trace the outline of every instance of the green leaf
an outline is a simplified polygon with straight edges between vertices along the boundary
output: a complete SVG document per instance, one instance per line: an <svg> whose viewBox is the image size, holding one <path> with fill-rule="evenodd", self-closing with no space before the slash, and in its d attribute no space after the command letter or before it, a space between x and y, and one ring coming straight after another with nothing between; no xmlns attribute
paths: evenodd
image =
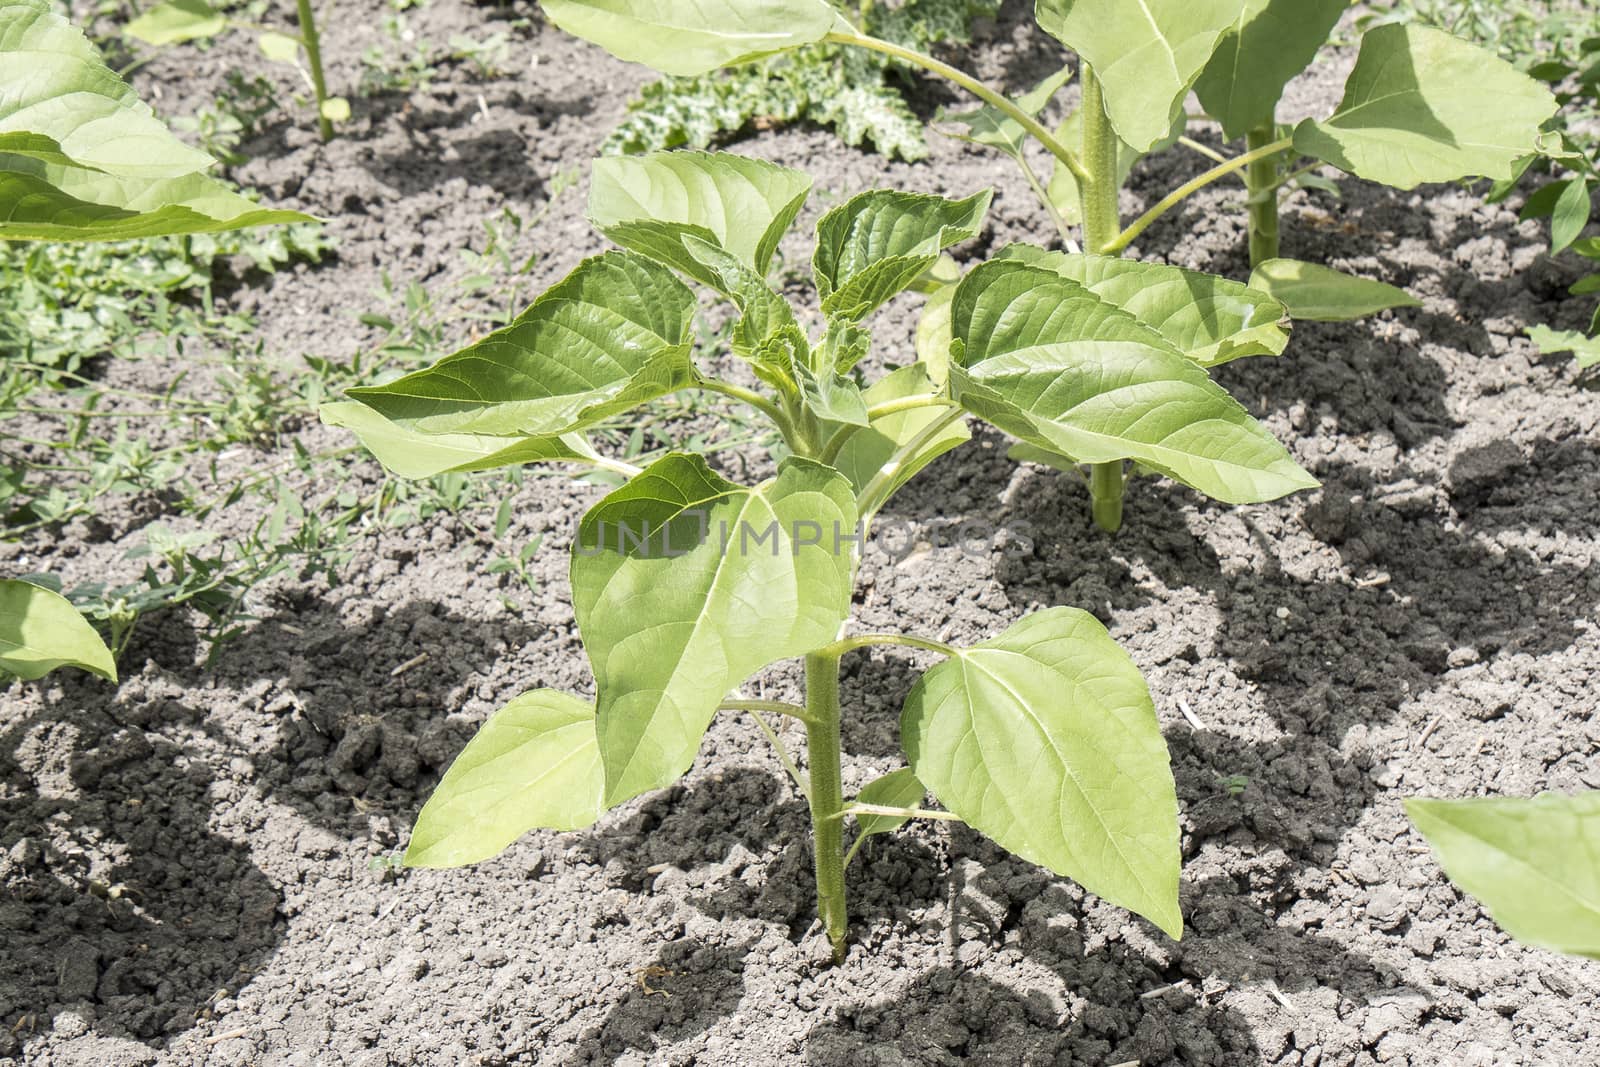
<svg viewBox="0 0 1600 1067"><path fill-rule="evenodd" d="M875 189L859 195L824 215L818 224L813 270L825 314L860 320L895 295L913 285L947 247L978 235L993 195L988 189L956 202L936 196Z"/></svg>
<svg viewBox="0 0 1600 1067"><path fill-rule="evenodd" d="M1107 115L1119 136L1134 149L1145 153L1165 137L1181 114L1186 95L1207 64L1223 34L1235 24L1245 0L1036 0L1035 12L1040 25L1088 63L1101 81Z"/></svg>
<svg viewBox="0 0 1600 1067"><path fill-rule="evenodd" d="M1556 100L1544 86L1484 50L1442 32L1418 25L1390 24L1366 33L1340 105L1328 120L1305 120L1294 130L1294 148L1358 176L1403 189L1470 176L1509 178L1519 157L1536 150L1540 125L1557 111Z"/></svg>
<svg viewBox="0 0 1600 1067"><path fill-rule="evenodd" d="M1569 182L1554 207L1551 228L1551 254L1558 254L1570 246L1580 237L1590 218L1592 205L1590 186L1586 180L1579 178Z"/></svg>
<svg viewBox="0 0 1600 1067"><path fill-rule="evenodd" d="M388 471L407 479L425 479L445 472L463 473L538 462L586 461L595 454L581 436L511 438L471 434L425 434L393 423L363 403L348 401L323 404L318 410L322 423L351 430Z"/></svg>
<svg viewBox="0 0 1600 1067"><path fill-rule="evenodd" d="M885 500L936 458L970 440L970 434L963 420L957 420L934 432L929 428L949 412L947 407L931 405L880 416L871 421L868 428L855 431L846 441L832 464L849 482L857 496L882 473L900 448L926 433L932 433L914 452L899 461L899 465L891 470ZM938 391L920 364L898 369L877 381L863 394L866 405L871 406Z"/></svg>
<svg viewBox="0 0 1600 1067"><path fill-rule="evenodd" d="M1014 158L1020 157L1029 135L1016 120L992 105L985 104L977 108L952 112L941 109L935 116L935 123L945 122L966 128L964 133L946 129L939 131L955 139L998 149ZM1036 117L1062 87L1070 81L1074 73L1072 67L1067 66L1044 79L1031 90L1013 101L1027 116Z"/></svg>
<svg viewBox="0 0 1600 1067"><path fill-rule="evenodd" d="M1568 288L1568 292L1572 295L1585 295L1600 292L1600 273L1591 273L1581 278Z"/></svg>
<svg viewBox="0 0 1600 1067"><path fill-rule="evenodd" d="M591 703L552 689L537 689L519 696L493 714L458 755L419 814L403 860L407 866L441 868L476 863L497 854L532 829L575 830L592 825L605 810L601 800L604 778L595 730L595 713Z"/></svg>
<svg viewBox="0 0 1600 1067"><path fill-rule="evenodd" d="M869 424L866 406L860 386L846 375L828 372L815 372L802 364L795 367L803 404L822 420L865 427Z"/></svg>
<svg viewBox="0 0 1600 1067"><path fill-rule="evenodd" d="M336 96L326 98L320 106L319 112L322 117L335 124L346 122L350 119L352 113L350 104L347 98Z"/></svg>
<svg viewBox="0 0 1600 1067"><path fill-rule="evenodd" d="M1567 796L1547 793L1531 798L1481 798L1454 800L1407 798L1404 802L1407 814L1429 843L1442 867L1456 885L1480 900L1506 933L1529 944L1591 958L1600 958L1600 791Z"/></svg>
<svg viewBox="0 0 1600 1067"><path fill-rule="evenodd" d="M259 49L266 58L274 62L292 64L297 63L302 42L294 37L281 33L268 31L260 34L257 41Z"/></svg>
<svg viewBox="0 0 1600 1067"><path fill-rule="evenodd" d="M918 360L935 386L942 390L947 382L952 339L951 310L956 286L953 282L939 286L929 294L918 322L915 337L915 346Z"/></svg>
<svg viewBox="0 0 1600 1067"><path fill-rule="evenodd" d="M592 223L614 242L667 265L719 291L728 292L725 279L685 248L686 235L719 247L759 279L764 278L778 244L808 196L812 180L803 173L760 160L725 153L671 152L635 157L607 157L594 161L588 210Z"/></svg>
<svg viewBox="0 0 1600 1067"><path fill-rule="evenodd" d="M689 76L819 41L843 21L827 0L679 0L671 4L656 0L540 0L549 19L566 32L593 42L625 61L641 63L667 75Z"/></svg>
<svg viewBox="0 0 1600 1067"><path fill-rule="evenodd" d="M1422 306L1422 302L1398 287L1348 274L1329 267L1296 260L1279 258L1266 261L1256 267L1250 278L1250 287L1268 295L1282 304L1292 319L1311 321L1347 321L1362 318L1390 308Z"/></svg>
<svg viewBox="0 0 1600 1067"><path fill-rule="evenodd" d="M1600 337L1590 337L1576 331L1558 331L1543 325L1538 325L1526 329L1527 334L1542 354L1557 354L1563 352L1573 352L1577 366L1581 369L1600 363Z"/></svg>
<svg viewBox="0 0 1600 1067"><path fill-rule="evenodd" d="M111 240L176 233L210 232L278 222L315 221L299 213L264 209L198 172L211 165L211 157L177 140L126 83L106 67L94 47L43 0L5 0L0 5L0 225L0 239Z"/></svg>
<svg viewBox="0 0 1600 1067"><path fill-rule="evenodd" d="M1135 664L1092 616L1078 609L1053 608L1025 617L999 636L964 650L926 671L907 697L901 721L902 739L914 773L950 811L1015 854L1075 880L1104 899L1146 917L1175 939L1183 933L1178 897L1180 859L1176 793L1167 752L1149 692Z"/></svg>
<svg viewBox="0 0 1600 1067"><path fill-rule="evenodd" d="M215 36L227 28L227 18L203 0L171 0L154 5L123 28L126 35L153 46L159 46Z"/></svg>
<svg viewBox="0 0 1600 1067"><path fill-rule="evenodd" d="M1288 342L1288 314L1281 303L1255 288L1215 275L1166 265L1109 256L1060 253L1020 244L1005 248L994 258L1012 259L1055 272L1080 284L1154 329L1197 364L1208 368L1242 357L1281 354Z"/></svg>
<svg viewBox="0 0 1600 1067"><path fill-rule="evenodd" d="M910 768L902 768L877 778L861 789L855 799L857 803L884 807L913 808L921 805L927 790ZM892 832L907 822L908 817L869 814L855 815L858 830L857 840L876 834Z"/></svg>
<svg viewBox="0 0 1600 1067"><path fill-rule="evenodd" d="M1221 123L1227 140L1242 138L1253 128L1273 123L1276 107L1288 82L1308 67L1349 6L1348 0L1246 0L1244 10L1224 37L1194 87L1205 111Z"/></svg>
<svg viewBox="0 0 1600 1067"><path fill-rule="evenodd" d="M857 514L848 483L833 469L791 456L781 464L776 478L752 489L730 483L711 471L702 457L673 452L592 507L580 525L572 563L573 604L598 687L597 730L606 772L606 803L615 804L673 781L690 766L704 731L724 697L751 674L775 660L802 655L835 639L849 609L854 546L836 538L856 535Z"/></svg>
<svg viewBox="0 0 1600 1067"><path fill-rule="evenodd" d="M950 380L955 397L964 407L1026 442L1087 464L1132 459L1228 504L1264 501L1319 484L1229 394L1158 332L1073 280L1020 262L1001 260L983 264L967 274L958 287L951 318L957 347Z"/></svg>
<svg viewBox="0 0 1600 1067"><path fill-rule="evenodd" d="M425 368L384 385L351 389L348 393L392 421L422 433L483 434L502 436L553 436L570 432L687 385L691 378L692 320L696 305L693 293L666 268L634 253L613 251L587 260L538 298L514 323Z"/></svg>
<svg viewBox="0 0 1600 1067"><path fill-rule="evenodd" d="M0 581L0 669L25 680L33 680L60 666L76 666L114 683L117 679L116 667L111 654L91 624L61 595L26 581L6 579Z"/></svg>

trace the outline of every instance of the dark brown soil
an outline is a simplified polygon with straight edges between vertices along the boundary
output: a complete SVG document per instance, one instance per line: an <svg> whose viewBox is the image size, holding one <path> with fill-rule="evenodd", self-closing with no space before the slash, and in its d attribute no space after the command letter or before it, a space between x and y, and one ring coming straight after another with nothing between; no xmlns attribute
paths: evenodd
<svg viewBox="0 0 1600 1067"><path fill-rule="evenodd" d="M519 616L503 610L482 511L370 536L340 585L281 580L250 629L205 668L193 618L174 612L149 621L126 656L120 689L68 672L5 691L0 726L0 1060L44 1064L811 1064L1478 1065L1600 1065L1600 966L1515 945L1444 879L1399 806L1404 797L1597 788L1599 396L1565 358L1540 359L1520 332L1527 323L1578 324L1580 301L1561 302L1569 272L1543 255L1541 229L1454 187L1396 193L1341 180L1342 199L1298 194L1287 211L1285 253L1405 285L1425 306L1351 325L1301 325L1286 356L1228 367L1219 377L1282 437L1325 488L1267 506L1223 508L1167 483L1140 482L1115 540L1094 532L1079 482L1007 460L1002 438L983 432L896 499L892 515L926 543L908 557L873 546L861 572L861 622L978 639L1042 604L1080 605L1101 615L1148 675L1172 752L1183 812L1185 937L1181 944L959 827L922 825L878 842L851 874L855 947L833 968L812 921L805 809L750 722L718 720L689 776L576 834L534 834L474 870L397 872L386 867L431 787L478 722L511 696L541 684L590 691L568 600L566 549L578 517L603 489L557 477L526 479L511 539L542 535L536 604ZM356 119L326 147L301 122L272 126L235 176L273 200L327 217L337 257L236 291L287 368L308 354L344 360L377 338L354 317L376 305L381 271L439 286L465 272L459 252L503 206L531 217L561 170L584 165L646 74L536 23L512 32L514 76L484 79L456 63L415 93L354 99ZM737 149L811 170L818 190L783 254L803 264L809 225L838 198L879 184L962 194L993 184L997 206L969 258L1040 231L1028 190L994 157L942 140L922 165L891 165L813 130L756 135ZM922 660L895 650L846 661L847 787L897 765L897 709ZM1246 274L1237 188L1217 188L1150 230L1136 253L1240 277ZM95 528L39 537L4 553L75 580L138 569L122 556L151 517L136 502ZM235 65L272 74L243 35L205 51L175 49L136 75L169 115L193 110ZM1015 3L967 62L1013 90L1032 83L1055 58ZM542 286L602 246L570 193L521 242ZM327 31L335 85L354 84L359 50L380 40L381 3L349 0ZM419 38L484 35L513 12L440 0L409 15ZM1032 544L977 557L940 539L970 514L1031 522ZM1140 166L1124 207L1133 210L1205 164L1172 154ZM1298 114L1335 99L1346 60L1336 55L1292 91ZM887 310L877 360L907 351L915 302ZM768 694L794 693L795 671L777 667L764 679ZM295 432L311 448L336 438L309 421Z"/></svg>

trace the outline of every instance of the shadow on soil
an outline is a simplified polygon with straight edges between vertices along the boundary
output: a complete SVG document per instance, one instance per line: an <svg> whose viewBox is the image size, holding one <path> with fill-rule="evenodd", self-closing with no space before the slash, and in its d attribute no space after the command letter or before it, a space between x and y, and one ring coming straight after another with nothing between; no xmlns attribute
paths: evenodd
<svg viewBox="0 0 1600 1067"><path fill-rule="evenodd" d="M44 712L18 721L0 720L0 923L5 949L0 955L0 1055L18 1054L32 1034L50 1030L64 1010L105 1036L132 1038L157 1046L190 1026L212 998L237 990L272 952L281 936L280 895L242 846L209 831L216 780L211 767L183 747L88 708L99 702L92 682L66 679ZM197 724L202 714L174 702L160 710L165 722Z"/></svg>

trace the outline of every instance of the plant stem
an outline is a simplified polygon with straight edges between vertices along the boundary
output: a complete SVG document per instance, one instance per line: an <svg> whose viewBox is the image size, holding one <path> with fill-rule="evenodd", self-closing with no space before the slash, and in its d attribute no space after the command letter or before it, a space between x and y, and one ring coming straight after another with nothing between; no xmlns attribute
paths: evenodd
<svg viewBox="0 0 1600 1067"><path fill-rule="evenodd" d="M886 401L867 408L868 420L873 420L892 414L925 407L954 407L946 397L936 394L917 394Z"/></svg>
<svg viewBox="0 0 1600 1067"><path fill-rule="evenodd" d="M856 802L840 810L835 817L842 818L846 816L875 815L904 818L920 818L941 821L962 821L960 817L948 811L918 808L909 808Z"/></svg>
<svg viewBox="0 0 1600 1067"><path fill-rule="evenodd" d="M809 783L796 765L777 733L759 712L753 709L745 709L756 722L774 748L777 758L796 785L803 798L810 802L811 794Z"/></svg>
<svg viewBox="0 0 1600 1067"><path fill-rule="evenodd" d="M1094 520L1099 527L1109 533L1116 533L1121 526L1125 481L1122 460L1092 464L1090 470L1091 509Z"/></svg>
<svg viewBox="0 0 1600 1067"><path fill-rule="evenodd" d="M1246 171L1246 184L1248 195L1250 264L1253 268L1265 261L1279 257L1279 215L1280 155L1269 154L1251 162ZM1268 146L1274 141L1275 122L1270 120L1247 131L1247 148L1252 151Z"/></svg>
<svg viewBox="0 0 1600 1067"><path fill-rule="evenodd" d="M1080 69L1082 92L1082 157L1087 173L1080 186L1085 250L1092 253L1103 252L1119 230L1118 195L1120 191L1117 170L1118 137L1105 114L1102 91L1096 74L1086 63Z"/></svg>
<svg viewBox="0 0 1600 1067"><path fill-rule="evenodd" d="M719 706L719 710L744 711L752 713L769 712L794 718L802 722L809 722L809 713L806 708L785 702L764 700L726 699Z"/></svg>
<svg viewBox="0 0 1600 1067"><path fill-rule="evenodd" d="M829 42L865 48L897 58L945 78L966 90L997 109L1022 126L1027 133L1038 141L1082 182L1089 178L1084 163L1035 118L1024 111L1002 93L956 68L910 49L865 34L832 32L824 39Z"/></svg>
<svg viewBox="0 0 1600 1067"><path fill-rule="evenodd" d="M751 406L768 416L787 437L789 432L788 419L782 410L775 404L753 390L716 378L700 378L695 382L695 387L721 394Z"/></svg>
<svg viewBox="0 0 1600 1067"><path fill-rule="evenodd" d="M902 465L952 424L963 419L964 409L953 407L932 420L912 438L904 443L857 494L858 512L863 519L869 519L887 500L895 488L895 480Z"/></svg>
<svg viewBox="0 0 1600 1067"><path fill-rule="evenodd" d="M331 141L333 134L332 124L324 112L324 105L328 97L320 49L320 38L311 0L297 0L297 16L301 34L301 41L306 52L316 104L320 137L323 142Z"/></svg>
<svg viewBox="0 0 1600 1067"><path fill-rule="evenodd" d="M823 651L805 656L807 710L811 720L807 721L807 750L813 837L815 877L818 897L818 914L831 945L835 964L844 960L848 931L848 918L844 884L843 825L837 814L843 810L839 688L839 656Z"/></svg>
<svg viewBox="0 0 1600 1067"><path fill-rule="evenodd" d="M1118 138L1105 112L1102 92L1096 73L1084 63L1080 72L1082 87L1082 154L1092 177L1081 185L1084 246L1090 253L1107 251L1120 230L1118 163ZM1113 534L1120 528L1124 485L1122 460L1093 464L1090 471L1091 509L1095 522L1104 530Z"/></svg>
<svg viewBox="0 0 1600 1067"><path fill-rule="evenodd" d="M908 647L935 652L950 658L958 653L954 647L939 641L914 635L887 633L870 633L843 638L819 650L817 654L838 658L849 652L876 645L891 645Z"/></svg>
<svg viewBox="0 0 1600 1067"><path fill-rule="evenodd" d="M1119 253L1135 240L1145 229L1168 211L1198 191L1228 175L1248 166L1261 158L1275 155L1293 147L1292 138L1282 138L1235 157L1207 171L1174 190L1131 224L1103 250L1109 253Z"/></svg>

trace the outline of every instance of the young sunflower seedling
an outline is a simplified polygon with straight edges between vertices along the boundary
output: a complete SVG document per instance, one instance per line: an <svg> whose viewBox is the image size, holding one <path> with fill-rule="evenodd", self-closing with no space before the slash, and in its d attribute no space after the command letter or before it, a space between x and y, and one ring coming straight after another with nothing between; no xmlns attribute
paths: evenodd
<svg viewBox="0 0 1600 1067"><path fill-rule="evenodd" d="M584 516L571 547L572 604L596 682L596 702L544 689L525 694L494 714L453 764L419 816L406 857L413 866L451 866L489 858L531 828L575 829L685 773L717 711L747 712L776 741L767 716L792 716L807 732L806 768L778 749L811 810L820 917L837 956L846 946L845 865L863 839L917 817L958 818L1016 852L1180 934L1175 786L1149 694L1135 666L1088 613L1065 607L1031 613L994 639L960 649L923 635L850 633L853 577L874 515L933 459L969 439L965 418L976 414L1032 445L1107 463L1137 460L1226 499L1263 499L1313 482L1202 368L1282 341L1280 305L1238 283L1164 266L1015 246L969 272L950 290L948 343L864 386L871 313L925 276L948 247L978 234L990 200L987 191L960 200L890 191L865 192L823 215L811 265L820 307L814 332L765 279L774 251L808 196L810 179L794 170L729 154L669 153L595 162L589 217L620 248L586 260L505 328L426 368L323 408L324 420L351 429L397 475L416 477L547 460L603 467L627 479ZM728 481L698 455L675 451L641 469L599 455L584 430L662 395L690 388L720 393L771 421L788 452L772 478L751 487ZM844 796L839 660L869 645L901 645L945 658L923 674L904 704L900 731L909 766ZM755 389L707 374L696 355L694 284L735 308L729 346L762 384ZM737 690L755 673L782 659L804 660L803 701L748 700ZM943 809L921 807L930 791Z"/></svg>
<svg viewBox="0 0 1600 1067"><path fill-rule="evenodd" d="M985 106L943 118L965 130L958 135L1000 150L1017 163L1069 251L1077 251L1071 228L1078 225L1084 251L1120 256L1158 220L1201 190L1234 174L1246 178L1251 221L1252 286L1280 301L1292 318L1348 319L1416 301L1399 289L1311 264L1277 258L1279 190L1310 168L1285 171L1285 162L1303 158L1399 188L1475 175L1509 178L1516 161L1534 151L1540 124L1555 112L1556 101L1543 86L1484 51L1437 30L1389 24L1366 33L1340 105L1325 119L1307 119L1288 131L1277 127L1276 109L1286 83L1310 63L1346 5L1335 0L1036 0L1039 26L1076 54L1082 105L1052 130L1037 117L1073 73L1067 68L1016 99L933 57L864 33L826 0L719 0L715 3L647 0L540 0L555 24L622 57L670 75L690 76L823 42L866 49L942 77L979 98ZM1119 214L1119 191L1137 159L1179 141L1212 156L1216 165L1166 194L1126 226ZM1046 444L1023 454L1067 469L1087 464L1095 519L1107 531L1119 528L1126 475L1125 466ZM1185 101L1192 88L1230 138L1245 137L1247 150L1230 158L1183 136ZM1043 146L1054 159L1054 173L1047 184L1024 155L1029 139ZM930 315L943 316L940 300L929 300Z"/></svg>
<svg viewBox="0 0 1600 1067"><path fill-rule="evenodd" d="M329 95L323 63L321 37L312 0L296 0L297 34L235 18L202 0L165 0L148 9L124 28L125 34L148 45L160 46L214 37L233 28L256 32L258 45L263 55L271 61L293 66L311 90L317 112L319 135L324 142L332 139L335 125L348 120L351 113L349 101L345 97ZM306 65L302 68L299 61L303 51Z"/></svg>

